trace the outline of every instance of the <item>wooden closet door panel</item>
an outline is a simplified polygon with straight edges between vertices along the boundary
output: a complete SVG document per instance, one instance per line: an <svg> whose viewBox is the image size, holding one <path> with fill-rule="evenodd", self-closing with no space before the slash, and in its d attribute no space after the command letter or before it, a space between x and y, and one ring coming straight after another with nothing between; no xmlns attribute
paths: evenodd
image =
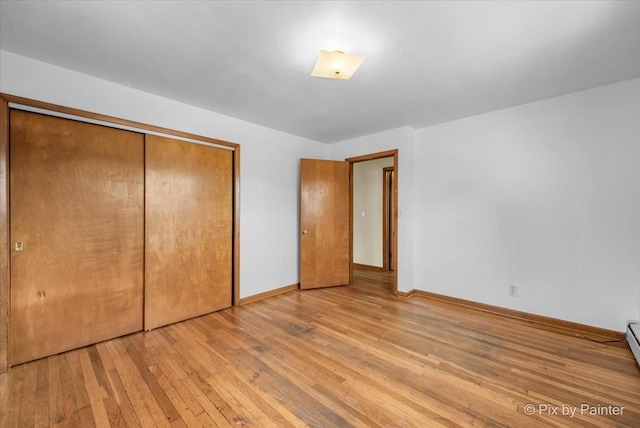
<svg viewBox="0 0 640 428"><path fill-rule="evenodd" d="M14 364L34 359L141 330L143 325L144 135L65 119L12 110L10 120L11 241L11 293L10 362ZM22 242L22 251L16 251L16 242Z"/></svg>
<svg viewBox="0 0 640 428"><path fill-rule="evenodd" d="M232 151L147 134L146 141L146 179L145 202L146 206L145 235L145 329L150 329L208 313L231 306L232 286L232 228L233 208L232 191Z"/></svg>

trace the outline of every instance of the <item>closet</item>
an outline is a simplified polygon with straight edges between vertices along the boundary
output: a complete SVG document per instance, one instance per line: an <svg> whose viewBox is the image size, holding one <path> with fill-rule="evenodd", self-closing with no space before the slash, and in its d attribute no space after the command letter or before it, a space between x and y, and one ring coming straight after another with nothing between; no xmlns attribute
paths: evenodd
<svg viewBox="0 0 640 428"><path fill-rule="evenodd" d="M142 326L144 187L144 136L140 134L22 111L12 110L10 117L10 156L11 240L13 247L11 258L11 363L15 364L140 330Z"/></svg>
<svg viewBox="0 0 640 428"><path fill-rule="evenodd" d="M233 151L221 148L11 108L9 118L10 240L9 365L17 364L145 329L151 329L228 307L232 304L234 189Z"/></svg>
<svg viewBox="0 0 640 428"><path fill-rule="evenodd" d="M145 292L145 329L150 329L225 308L231 306L232 192L232 151L151 135L146 138L146 175Z"/></svg>

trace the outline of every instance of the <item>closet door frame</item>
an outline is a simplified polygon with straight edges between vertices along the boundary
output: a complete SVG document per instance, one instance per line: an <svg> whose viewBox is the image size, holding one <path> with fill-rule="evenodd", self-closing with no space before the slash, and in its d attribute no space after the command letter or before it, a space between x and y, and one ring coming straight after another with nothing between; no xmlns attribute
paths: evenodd
<svg viewBox="0 0 640 428"><path fill-rule="evenodd" d="M239 293L240 253L240 214L239 210L240 192L240 145L229 142L114 117L39 101L3 93L0 93L0 373L5 372L8 368L9 329L10 315L10 267L11 245L9 239L10 229L9 220L10 216L9 172L9 121L10 103L18 105L86 119L88 122L98 121L110 124L117 128L122 127L134 128L142 132L154 133L226 147L232 150L233 156L233 219L232 262L232 306L240 305Z"/></svg>

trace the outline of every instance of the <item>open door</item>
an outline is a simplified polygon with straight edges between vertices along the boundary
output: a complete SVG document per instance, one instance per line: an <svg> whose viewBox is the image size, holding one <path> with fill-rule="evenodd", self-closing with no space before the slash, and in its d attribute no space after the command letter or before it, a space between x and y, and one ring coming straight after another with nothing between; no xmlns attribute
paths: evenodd
<svg viewBox="0 0 640 428"><path fill-rule="evenodd" d="M350 257L349 230L350 226L349 173L349 162L306 159L300 159L300 184L301 188L300 201L300 289L345 285L349 284Z"/></svg>

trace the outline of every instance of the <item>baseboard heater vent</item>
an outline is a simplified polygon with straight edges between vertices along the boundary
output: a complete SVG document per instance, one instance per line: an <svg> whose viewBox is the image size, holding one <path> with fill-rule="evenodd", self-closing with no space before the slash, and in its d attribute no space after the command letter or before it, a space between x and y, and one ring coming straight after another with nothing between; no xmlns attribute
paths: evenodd
<svg viewBox="0 0 640 428"><path fill-rule="evenodd" d="M636 322L629 322L627 328L627 332L626 337L628 344L638 363L640 366L640 323Z"/></svg>

